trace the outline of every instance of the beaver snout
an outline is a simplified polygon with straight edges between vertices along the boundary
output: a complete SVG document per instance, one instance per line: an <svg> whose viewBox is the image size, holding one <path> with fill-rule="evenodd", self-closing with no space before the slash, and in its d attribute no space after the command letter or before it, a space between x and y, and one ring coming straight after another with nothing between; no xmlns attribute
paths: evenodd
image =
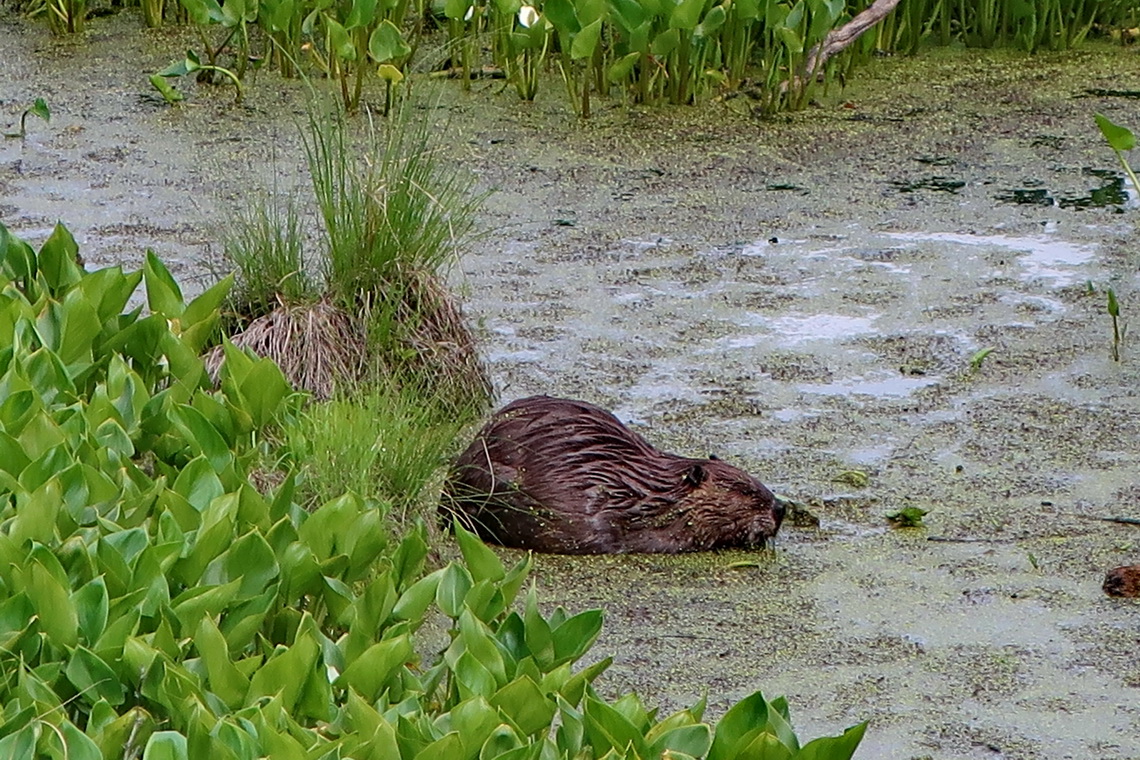
<svg viewBox="0 0 1140 760"><path fill-rule="evenodd" d="M775 520L777 527L781 525L786 515L790 508L790 501L775 495L773 509L775 516Z"/></svg>

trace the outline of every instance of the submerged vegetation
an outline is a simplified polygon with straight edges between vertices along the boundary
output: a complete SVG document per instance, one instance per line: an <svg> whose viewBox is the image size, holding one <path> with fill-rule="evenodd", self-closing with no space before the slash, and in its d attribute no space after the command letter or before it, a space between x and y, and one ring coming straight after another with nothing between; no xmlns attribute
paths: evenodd
<svg viewBox="0 0 1140 760"><path fill-rule="evenodd" d="M213 386L199 353L214 336L230 278L187 303L160 259L149 253L143 271L82 270L72 235L60 225L38 251L0 226L0 653L0 756L17 760L37 758L351 758L485 760L616 758L851 758L866 724L802 745L791 728L787 701L754 694L731 708L714 728L703 720L704 701L661 719L634 694L606 700L593 687L611 660L576 667L601 631L600 611L542 610L533 587L518 604L532 563L528 555L509 568L473 535L454 527L462 559L431 569L425 529L416 526L397 539L385 521L385 505L350 492L320 502L310 512L298 500L297 474L274 442L296 424L301 401L277 366L226 343L220 383ZM433 631L446 642L441 650L426 644L420 631ZM139 284L144 285L147 308L129 306ZM393 430L390 445L404 446L407 431ZM267 487L263 471L277 467L279 476Z"/></svg>
<svg viewBox="0 0 1140 760"><path fill-rule="evenodd" d="M455 75L468 88L474 76L504 76L524 100L534 100L542 82L561 78L574 112L589 117L592 99L617 97L632 103L689 103L742 90L757 99L762 113L805 107L815 88L845 75L876 52L914 54L926 45L1015 46L1028 52L1065 49L1081 44L1091 33L1128 39L1140 22L1140 4L1134 0L971 0L959 3L930 0L667 0L411 0L324 2L316 0L180 0L179 4L138 0L146 26L180 22L194 27L199 45L151 80L170 103L180 97L166 79L195 74L200 82L230 82L240 100L248 68L271 65L283 76L327 77L335 82L348 111L359 108L367 78L376 77L383 86L385 113L411 71ZM85 0L31 0L30 12L47 16L57 34L81 31ZM875 21L863 25L850 23L872 8Z"/></svg>

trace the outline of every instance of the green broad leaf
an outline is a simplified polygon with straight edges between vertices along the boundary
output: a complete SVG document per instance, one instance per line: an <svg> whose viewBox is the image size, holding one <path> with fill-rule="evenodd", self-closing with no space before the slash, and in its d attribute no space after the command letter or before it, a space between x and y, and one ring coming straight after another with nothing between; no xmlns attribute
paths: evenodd
<svg viewBox="0 0 1140 760"><path fill-rule="evenodd" d="M1109 145L1115 151L1123 152L1133 150L1136 145L1136 140L1132 131L1121 125L1116 124L1102 114L1096 113L1094 118L1102 134Z"/></svg>
<svg viewBox="0 0 1140 760"><path fill-rule="evenodd" d="M215 0L180 0L181 5L186 9L188 15L193 23L200 26L204 26L221 21L223 15L220 4Z"/></svg>
<svg viewBox="0 0 1140 760"><path fill-rule="evenodd" d="M225 490L215 470L209 461L204 457L198 457L190 462L179 474L172 486L173 491L184 498L196 509L200 512L204 512L213 500L224 495Z"/></svg>
<svg viewBox="0 0 1140 760"><path fill-rule="evenodd" d="M51 235L41 248L38 255L39 272L43 277L50 291L54 294L58 294L81 280L82 270L78 263L79 249L72 235L62 223L57 223Z"/></svg>
<svg viewBox="0 0 1140 760"><path fill-rule="evenodd" d="M571 45L570 56L572 60L578 60L591 58L599 42L602 28L602 19L599 18L581 29L573 39Z"/></svg>
<svg viewBox="0 0 1140 760"><path fill-rule="evenodd" d="M671 28L654 37L651 44L650 49L653 55L662 58L667 56L675 50L680 43L680 34L679 30L675 28Z"/></svg>
<svg viewBox="0 0 1140 760"><path fill-rule="evenodd" d="M462 742L457 732L453 731L426 746L414 755L414 760L455 760L463 756L462 752L463 748Z"/></svg>
<svg viewBox="0 0 1140 760"><path fill-rule="evenodd" d="M29 721L19 730L0 738L0 756L14 760L37 760L38 756L36 752L37 737L35 729L36 723Z"/></svg>
<svg viewBox="0 0 1140 760"><path fill-rule="evenodd" d="M731 9L738 20L745 21L754 20L760 16L760 0L733 0Z"/></svg>
<svg viewBox="0 0 1140 760"><path fill-rule="evenodd" d="M135 749L144 746L155 729L155 721L142 707L135 707L106 723L100 723L94 732L89 724L88 730L99 747L103 758L124 757L128 740Z"/></svg>
<svg viewBox="0 0 1140 760"><path fill-rule="evenodd" d="M853 756L865 733L868 724L865 722L849 728L839 737L821 737L806 743L795 756L796 760L849 760Z"/></svg>
<svg viewBox="0 0 1140 760"><path fill-rule="evenodd" d="M181 630L188 632L196 630L203 616L213 617L221 614L237 596L240 580L235 580L222 586L206 587L198 586L191 588L171 600L171 607L181 626Z"/></svg>
<svg viewBox="0 0 1140 760"><path fill-rule="evenodd" d="M184 76L192 71L197 70L197 66L191 62L189 58L174 62L158 72L156 76L163 78L175 78Z"/></svg>
<svg viewBox="0 0 1140 760"><path fill-rule="evenodd" d="M199 582L209 585L216 585L235 580L240 580L239 597L252 597L260 594L279 576L280 570L273 551L258 531L252 530L233 542L231 546L209 564L203 572Z"/></svg>
<svg viewBox="0 0 1140 760"><path fill-rule="evenodd" d="M357 52L350 35L343 25L326 15L324 18L328 33L330 48L340 60L355 61L357 57Z"/></svg>
<svg viewBox="0 0 1140 760"><path fill-rule="evenodd" d="M536 590L532 584L527 599L523 619L525 626L525 642L531 654L541 667L548 670L554 666L555 652L550 625L538 610Z"/></svg>
<svg viewBox="0 0 1140 760"><path fill-rule="evenodd" d="M460 634L457 641L467 653L476 658L488 671L500 685L507 681L506 667L502 654L490 632L487 626L481 621L469 610L464 610L459 619L459 630Z"/></svg>
<svg viewBox="0 0 1140 760"><path fill-rule="evenodd" d="M232 288L235 276L231 273L192 300L182 314L179 322L183 340L193 339L189 347L196 352L200 352L213 331L219 318L219 308Z"/></svg>
<svg viewBox="0 0 1140 760"><path fill-rule="evenodd" d="M463 566L451 562L444 570L443 576L439 582L436 595L436 601L441 610L449 617L453 619L458 619L464 610L463 601L473 584L470 573Z"/></svg>
<svg viewBox="0 0 1140 760"><path fill-rule="evenodd" d="M669 21L669 29L691 30L695 29L700 20L706 0L680 0L673 8Z"/></svg>
<svg viewBox="0 0 1140 760"><path fill-rule="evenodd" d="M618 26L628 34L641 25L647 18L646 9L636 0L611 0L610 5L614 12L613 19Z"/></svg>
<svg viewBox="0 0 1140 760"><path fill-rule="evenodd" d="M469 652L464 652L456 659L453 669L454 674L459 687L461 698L465 699L478 696L489 698L499 688L499 684L493 674L475 657Z"/></svg>
<svg viewBox="0 0 1140 760"><path fill-rule="evenodd" d="M30 464L30 460L25 453L22 444L0 429L0 469L18 478L21 472Z"/></svg>
<svg viewBox="0 0 1140 760"><path fill-rule="evenodd" d="M116 420L108 419L99 425L94 434L94 440L104 449L115 452L126 458L134 457L135 447L128 434Z"/></svg>
<svg viewBox="0 0 1140 760"><path fill-rule="evenodd" d="M505 760L513 755L508 754L520 749L527 749L515 729L508 725L503 724L496 727L487 738L480 749L478 755L479 760ZM529 745L541 751L542 744Z"/></svg>
<svg viewBox="0 0 1140 760"><path fill-rule="evenodd" d="M482 696L460 702L452 708L448 714L450 730L457 733L462 743L460 757L475 757L484 743L502 722L498 712Z"/></svg>
<svg viewBox="0 0 1140 760"><path fill-rule="evenodd" d="M393 609L392 614L396 619L411 621L414 625L418 625L422 622L427 609L437 596L439 586L445 571L440 569L424 577L412 585L401 594Z"/></svg>
<svg viewBox="0 0 1140 760"><path fill-rule="evenodd" d="M311 550L299 542L292 542L279 557L280 572L283 584L284 601L291 603L296 602L301 596L315 594L322 587L321 569Z"/></svg>
<svg viewBox="0 0 1140 760"><path fill-rule="evenodd" d="M613 84L618 84L626 79L632 74L633 68L641 57L643 53L635 51L628 54L620 58L611 65L607 71L607 79Z"/></svg>
<svg viewBox="0 0 1140 760"><path fill-rule="evenodd" d="M172 411L171 418L194 454L205 456L215 473L223 473L233 460L233 455L226 441L201 412L189 405L178 405Z"/></svg>
<svg viewBox="0 0 1140 760"><path fill-rule="evenodd" d="M360 27L366 27L371 25L374 21L376 17L377 0L353 0L350 10L344 21L345 28L351 30Z"/></svg>
<svg viewBox="0 0 1140 760"><path fill-rule="evenodd" d="M711 8L694 30L694 37L712 37L723 26L727 19L727 14L723 6L718 5Z"/></svg>
<svg viewBox="0 0 1140 760"><path fill-rule="evenodd" d="M24 592L20 592L0 602L0 651L13 651L16 644L25 634L30 632L34 623L35 610Z"/></svg>
<svg viewBox="0 0 1140 760"><path fill-rule="evenodd" d="M406 533L390 559L393 582L399 590L420 579L424 561L429 551L425 538L425 528L422 522L418 522Z"/></svg>
<svg viewBox="0 0 1140 760"><path fill-rule="evenodd" d="M587 696L584 703L583 714L586 734L595 756L601 756L612 749L621 752L631 748L637 757L646 758L651 756L642 732L617 710L597 699Z"/></svg>
<svg viewBox="0 0 1140 760"><path fill-rule="evenodd" d="M159 73L149 75L148 80L151 85L162 97L165 102L169 105L173 105L182 101L185 99L184 94L167 81L167 77Z"/></svg>
<svg viewBox="0 0 1140 760"><path fill-rule="evenodd" d="M146 744L143 754L142 760L190 760L188 752L187 738L183 735L174 731L160 731L152 734Z"/></svg>
<svg viewBox="0 0 1140 760"><path fill-rule="evenodd" d="M579 22L583 28L595 21L604 19L608 11L609 4L609 0L577 0L575 3L575 9Z"/></svg>
<svg viewBox="0 0 1140 760"><path fill-rule="evenodd" d="M26 496L16 498L16 515L8 527L8 535L15 546L23 546L29 542L36 542L42 544L51 544L55 535L57 519L62 505L62 496L58 479L53 479ZM48 458L49 465L53 463L53 458Z"/></svg>
<svg viewBox="0 0 1140 760"><path fill-rule="evenodd" d="M411 53L411 47L404 38L400 30L392 21L385 19L371 32L368 43L368 53L376 62L381 63L403 59Z"/></svg>
<svg viewBox="0 0 1140 760"><path fill-rule="evenodd" d="M586 691L587 687L613 663L613 657L607 657L602 660L587 667L572 676L560 690L561 697L570 705L576 705L580 703Z"/></svg>
<svg viewBox="0 0 1140 760"><path fill-rule="evenodd" d="M106 628L109 611L109 598L106 585L103 577L99 576L86 583L78 590L72 594L72 601L76 608L79 630L87 644L94 644L103 634Z"/></svg>
<svg viewBox="0 0 1140 760"><path fill-rule="evenodd" d="M414 657L414 652L409 634L403 634L395 638L382 641L368 648L353 661L349 663L344 671L336 681L337 687L349 686L366 699L372 702L378 699L392 677L403 665Z"/></svg>
<svg viewBox="0 0 1140 760"><path fill-rule="evenodd" d="M263 427L274 421L283 400L292 390L277 364L268 359L260 359L251 368L248 374L240 383L241 394L246 401L245 409L251 416L254 426Z"/></svg>
<svg viewBox="0 0 1140 760"><path fill-rule="evenodd" d="M221 628L231 651L238 652L246 651L260 631L269 611L279 604L278 585L272 585L262 595L242 602L229 608L222 622Z"/></svg>
<svg viewBox="0 0 1140 760"><path fill-rule="evenodd" d="M549 20L563 40L569 39L581 29L576 10L571 0L547 0L543 4L541 10L543 16Z"/></svg>
<svg viewBox="0 0 1140 760"><path fill-rule="evenodd" d="M36 116L46 122L50 122L51 116L50 110L43 98L41 97L35 99L32 105L26 110L30 114Z"/></svg>
<svg viewBox="0 0 1140 760"><path fill-rule="evenodd" d="M40 626L52 644L58 647L72 647L77 644L79 624L77 611L66 588L40 562L33 562L26 572L27 585L25 591L29 600L37 611Z"/></svg>
<svg viewBox="0 0 1140 760"><path fill-rule="evenodd" d="M95 305L80 289L76 288L68 292L61 304L62 321L60 338L56 347L56 351L65 365L71 365L79 361L91 362L93 344L103 329L99 315Z"/></svg>
<svg viewBox="0 0 1140 760"><path fill-rule="evenodd" d="M453 21L463 21L468 11L472 4L472 0L444 0L443 6L443 10L445 17Z"/></svg>
<svg viewBox="0 0 1140 760"><path fill-rule="evenodd" d="M590 610L575 615L564 622L551 632L555 662L559 663L578 660L593 644L602 629L602 610Z"/></svg>
<svg viewBox="0 0 1140 760"><path fill-rule="evenodd" d="M215 694L231 709L236 709L242 705L249 690L250 682L233 664L225 637L210 617L202 617L193 640L194 645L206 666L208 684L211 691Z"/></svg>
<svg viewBox="0 0 1140 760"><path fill-rule="evenodd" d="M178 319L186 309L181 290L170 272L152 250L148 248L143 269L148 305L152 312L162 316L168 320Z"/></svg>
<svg viewBox="0 0 1140 760"><path fill-rule="evenodd" d="M104 756L95 742L81 731L69 720L64 720L59 724L56 739L62 739L63 746L61 755L68 760L104 760Z"/></svg>
<svg viewBox="0 0 1140 760"><path fill-rule="evenodd" d="M320 651L319 645L309 635L298 635L297 639L290 648L278 647L278 652L256 671L252 677L246 701L248 707L264 697L280 696L282 704L286 710L292 711L297 703L307 678L327 678L323 668L317 668Z"/></svg>
<svg viewBox="0 0 1140 760"><path fill-rule="evenodd" d="M707 724L699 723L694 725L682 726L663 732L654 740L649 749L651 757L674 756L678 753L694 757L702 757L708 751L712 740L710 728Z"/></svg>
<svg viewBox="0 0 1140 760"><path fill-rule="evenodd" d="M768 732L773 718L787 725L758 690L730 708L717 724L712 744L706 760L732 760L738 757L747 756L741 754L743 747L755 741L755 732ZM793 734L790 749L799 749ZM776 744L783 745L777 739Z"/></svg>
<svg viewBox="0 0 1140 760"><path fill-rule="evenodd" d="M804 51L804 44L802 39L793 27L786 26L781 26L776 29L777 35L782 43L792 55L801 55Z"/></svg>
<svg viewBox="0 0 1140 760"><path fill-rule="evenodd" d="M477 582L485 579L494 582L500 581L505 577L506 572L501 560L477 535L463 528L459 521L455 520L453 524L454 535L462 553L466 565L473 580Z"/></svg>
<svg viewBox="0 0 1140 760"><path fill-rule="evenodd" d="M758 729L746 735L734 753L733 758L756 758L760 760L792 760L798 756L774 735Z"/></svg>
<svg viewBox="0 0 1140 760"><path fill-rule="evenodd" d="M529 736L549 727L557 706L544 695L536 683L530 677L524 676L512 681L497 691L489 700L490 704L499 709L524 736Z"/></svg>
<svg viewBox="0 0 1140 760"><path fill-rule="evenodd" d="M350 533L362 509L362 505L359 498L351 494L345 494L325 503L308 517L298 530L298 538L311 549L320 562L324 562L335 555L344 553L351 540Z"/></svg>
<svg viewBox="0 0 1140 760"><path fill-rule="evenodd" d="M348 568L343 579L352 583L373 573L377 562L388 544L389 529L387 520L379 508L367 508L357 517L350 532L348 541L344 549L349 559Z"/></svg>
<svg viewBox="0 0 1140 760"><path fill-rule="evenodd" d="M92 704L101 698L114 707L122 704L125 699L125 693L118 676L111 667L93 652L82 646L78 646L73 650L64 672L68 680L84 700Z"/></svg>

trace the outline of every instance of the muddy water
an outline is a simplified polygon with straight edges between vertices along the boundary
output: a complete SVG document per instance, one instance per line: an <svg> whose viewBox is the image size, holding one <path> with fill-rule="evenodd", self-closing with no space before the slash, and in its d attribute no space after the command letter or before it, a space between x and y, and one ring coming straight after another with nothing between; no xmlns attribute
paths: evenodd
<svg viewBox="0 0 1140 760"><path fill-rule="evenodd" d="M495 192L483 217L489 234L465 253L454 275L479 326L503 400L537 392L579 396L607 405L660 445L688 454L717 453L812 508L821 528L785 528L773 552L679 557L537 558L545 598L575 608L604 605L609 620L597 651L617 655L604 683L614 693L632 688L669 710L710 692L710 715L757 688L788 696L802 736L872 721L860 756L870 758L1140 758L1140 605L1102 596L1099 586L1106 568L1140 560L1140 529L1096 518L1140 515L1140 377L1134 340L1114 362L1104 288L1115 287L1128 322L1137 293L1136 197L1122 198L1114 161L1093 130L1092 111L1140 127L1136 102L1098 94L1140 88L1134 53L1095 49L1067 56L937 53L919 60L882 59L806 113L763 123L751 117L745 97L685 110L602 107L590 125L575 125L553 84L530 106L491 83L472 96L420 86L419 113L437 124L446 150ZM166 65L186 43L177 32L143 33L123 14L93 21L86 41L60 43L15 18L0 24L0 112L11 124L37 95L46 98L56 114L50 126L32 122L28 139L0 141L0 216L17 232L41 240L58 217L74 230L90 263L135 262L148 245L163 255L186 282L206 281L228 213L259 188L292 188L301 164L293 122L303 111L304 89L262 73L244 107L232 107L229 93L191 87L189 104L172 110L148 96L144 74ZM925 529L891 530L883 515L909 505L929 510ZM860 488L841 477L854 469L868 476ZM994 350L975 369L970 360L989 346Z"/></svg>

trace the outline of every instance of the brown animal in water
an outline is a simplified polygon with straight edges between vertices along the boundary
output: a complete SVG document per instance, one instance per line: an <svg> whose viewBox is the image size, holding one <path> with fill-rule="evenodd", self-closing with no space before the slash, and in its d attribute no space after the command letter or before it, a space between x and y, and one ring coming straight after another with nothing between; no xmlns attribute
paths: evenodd
<svg viewBox="0 0 1140 760"><path fill-rule="evenodd" d="M1130 565L1116 568L1108 572L1102 586L1105 593L1111 596L1122 597L1140 597L1140 565Z"/></svg>
<svg viewBox="0 0 1140 760"><path fill-rule="evenodd" d="M439 512L448 519L454 516L486 540L508 546L550 553L583 554L644 552L675 553L730 547L760 547L776 534L787 506L754 477L720 460L687 458L659 451L608 412L587 402L539 396L518 400L498 411L454 464L445 487Z"/></svg>

